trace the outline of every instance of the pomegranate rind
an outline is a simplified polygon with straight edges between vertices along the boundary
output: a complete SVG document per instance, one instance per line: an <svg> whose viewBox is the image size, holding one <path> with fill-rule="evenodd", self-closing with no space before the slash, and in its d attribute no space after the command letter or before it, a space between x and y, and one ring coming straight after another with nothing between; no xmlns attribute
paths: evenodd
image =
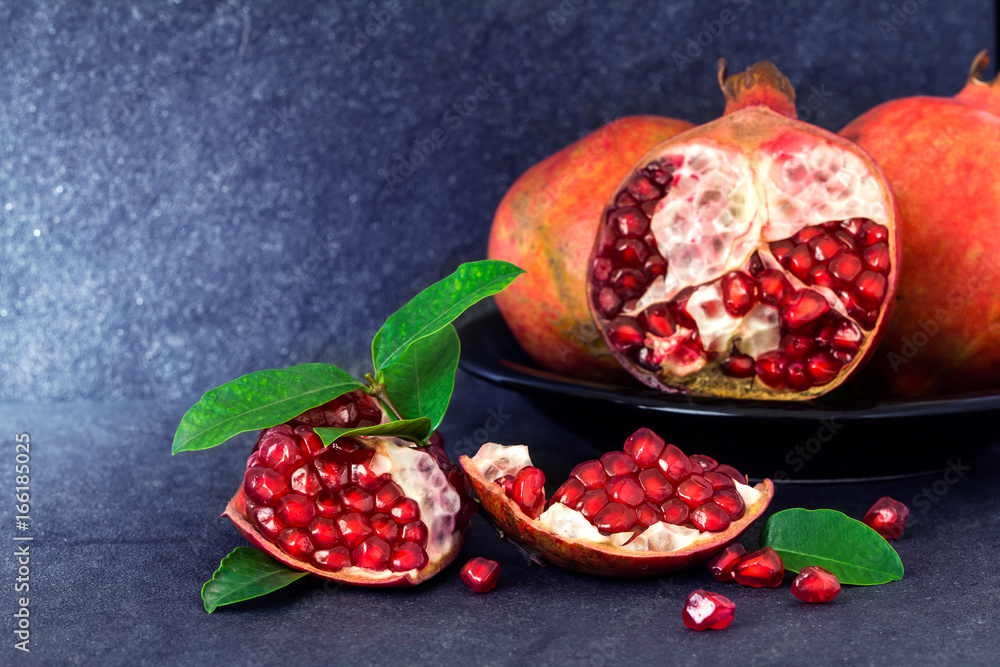
<svg viewBox="0 0 1000 667"><path fill-rule="evenodd" d="M774 485L768 478L753 488L761 494L759 499L747 507L743 517L735 521L726 529L698 542L673 551L654 551L638 552L611 545L564 537L554 534L526 515L514 501L506 496L502 487L485 478L470 457L463 455L458 459L483 509L498 529L551 564L571 570L604 577L635 578L651 577L683 569L708 560L734 541L758 518L763 514L773 497Z"/></svg>

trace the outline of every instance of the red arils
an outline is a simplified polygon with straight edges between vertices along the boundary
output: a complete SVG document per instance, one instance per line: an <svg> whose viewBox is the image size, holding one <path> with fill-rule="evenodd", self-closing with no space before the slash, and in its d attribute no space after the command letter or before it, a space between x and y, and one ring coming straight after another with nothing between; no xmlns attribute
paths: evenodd
<svg viewBox="0 0 1000 667"><path fill-rule="evenodd" d="M679 482L691 474L692 470L692 464L689 458L678 448L675 445L669 444L664 449L659 458L657 463L660 469L667 477L671 481L675 483Z"/></svg>
<svg viewBox="0 0 1000 667"><path fill-rule="evenodd" d="M771 547L766 547L742 557L734 568L733 572L735 581L740 584L755 587L776 587L780 585L784 577L784 568L780 557Z"/></svg>
<svg viewBox="0 0 1000 667"><path fill-rule="evenodd" d="M708 566L711 573L718 581L734 581L733 569L738 561L747 553L745 547L741 544L737 542L726 547L709 562Z"/></svg>
<svg viewBox="0 0 1000 667"><path fill-rule="evenodd" d="M711 532L724 530L729 527L731 520L727 512L718 505L713 502L709 502L699 506L690 513L690 521L698 530Z"/></svg>
<svg viewBox="0 0 1000 667"><path fill-rule="evenodd" d="M785 368L787 364L787 358L780 352L775 351L763 354L757 360L755 369L758 377L762 382L768 386L777 388L784 385Z"/></svg>
<svg viewBox="0 0 1000 667"><path fill-rule="evenodd" d="M276 471L258 466L254 466L245 472L244 486L247 497L250 501L260 505L268 505L274 502L286 493L288 489L288 481Z"/></svg>
<svg viewBox="0 0 1000 667"><path fill-rule="evenodd" d="M732 623L735 613L735 604L724 596L701 589L692 592L688 597L682 613L682 618L685 626L691 629L701 631L709 629L724 629Z"/></svg>
<svg viewBox="0 0 1000 667"><path fill-rule="evenodd" d="M682 525L688 521L690 514L690 510L687 504L683 501L677 498L672 498L662 503L661 508L664 522L674 525Z"/></svg>
<svg viewBox="0 0 1000 667"><path fill-rule="evenodd" d="M715 491L713 499L713 503L724 510L731 520L737 520L743 516L745 509L745 503L735 488L720 488Z"/></svg>
<svg viewBox="0 0 1000 667"><path fill-rule="evenodd" d="M532 518L537 518L544 508L545 502L544 485L545 477L543 471L534 467L527 467L518 472L514 480L512 491L512 497L526 514Z"/></svg>
<svg viewBox="0 0 1000 667"><path fill-rule="evenodd" d="M833 599L839 594L841 587L839 580L835 575L822 567L814 566L805 566L800 572L791 585L791 593L800 600L811 603L820 603L827 602Z"/></svg>
<svg viewBox="0 0 1000 667"><path fill-rule="evenodd" d="M571 471L571 475L579 479L587 489L602 488L608 479L608 475L602 464L599 460L593 460L579 464Z"/></svg>
<svg viewBox="0 0 1000 667"><path fill-rule="evenodd" d="M610 501L593 516L592 521L593 525L603 532L610 534L624 532L631 529L637 521L637 516L635 510L618 502Z"/></svg>
<svg viewBox="0 0 1000 667"><path fill-rule="evenodd" d="M495 561L480 557L476 557L467 562L461 569L460 576L473 592L478 593L486 593L494 588L500 571L499 564Z"/></svg>
<svg viewBox="0 0 1000 667"><path fill-rule="evenodd" d="M727 312L734 317L741 317L747 314L756 302L756 285L751 276L739 271L733 271L723 276L721 283L723 304Z"/></svg>
<svg viewBox="0 0 1000 667"><path fill-rule="evenodd" d="M875 530L886 539L898 539L902 534L910 511L906 505L887 496L883 496L873 505L864 516L863 522Z"/></svg>
<svg viewBox="0 0 1000 667"><path fill-rule="evenodd" d="M392 549L390 560L389 569L394 572L404 572L409 570L420 569L427 565L428 559L426 552L418 545L412 542L401 542Z"/></svg>
<svg viewBox="0 0 1000 667"><path fill-rule="evenodd" d="M609 476L616 476L638 472L638 466L634 459L627 453L623 451L612 451L603 455L600 460L605 470Z"/></svg>
<svg viewBox="0 0 1000 667"><path fill-rule="evenodd" d="M702 476L696 476L692 475L679 484L676 489L676 496L688 504L693 509L703 504L712 498L714 491L712 484Z"/></svg>
<svg viewBox="0 0 1000 667"><path fill-rule="evenodd" d="M665 445L664 440L648 428L642 427L625 441L624 450L639 467L648 468L656 463Z"/></svg>
<svg viewBox="0 0 1000 667"><path fill-rule="evenodd" d="M558 488L549 503L560 503L572 507L576 504L586 491L586 487L576 477L571 477ZM507 493L510 498L512 491L512 487Z"/></svg>
<svg viewBox="0 0 1000 667"><path fill-rule="evenodd" d="M812 290L800 290L791 296L786 307L782 312L782 321L784 325L793 330L799 329L817 320L829 310L829 305L824 297Z"/></svg>

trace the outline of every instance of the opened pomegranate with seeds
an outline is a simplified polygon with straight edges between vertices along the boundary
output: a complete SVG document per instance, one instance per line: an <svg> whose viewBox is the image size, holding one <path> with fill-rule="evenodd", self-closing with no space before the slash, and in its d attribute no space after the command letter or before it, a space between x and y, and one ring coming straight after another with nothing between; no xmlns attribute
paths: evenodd
<svg viewBox="0 0 1000 667"><path fill-rule="evenodd" d="M545 496L543 471L531 465L527 447L486 443L472 459L464 455L459 459L485 511L503 532L550 562L573 570L606 576L639 577L660 574L707 560L731 543L764 511L774 492L770 479L754 487L748 486L745 476L707 456L689 456L645 427L628 438L622 450L608 452L599 459L579 463L548 501Z"/></svg>
<svg viewBox="0 0 1000 667"><path fill-rule="evenodd" d="M263 431L248 459L244 482L224 512L250 542L287 566L351 584L382 586L412 585L427 579L452 561L465 541L474 507L461 470L447 459L440 438L435 435L426 449L392 437L341 438L325 448L313 426L348 428L373 425L385 421L385 414L373 398L358 390L305 413L290 422Z"/></svg>
<svg viewBox="0 0 1000 667"><path fill-rule="evenodd" d="M655 147L636 164L605 208L588 269L590 309L609 346L624 367L644 383L664 391L747 398L808 399L837 387L867 359L889 317L899 270L896 202L879 167L861 148L833 134L796 120L792 85L771 63L761 62L741 74L726 77L724 62L718 75L727 103L724 117L671 138Z"/></svg>

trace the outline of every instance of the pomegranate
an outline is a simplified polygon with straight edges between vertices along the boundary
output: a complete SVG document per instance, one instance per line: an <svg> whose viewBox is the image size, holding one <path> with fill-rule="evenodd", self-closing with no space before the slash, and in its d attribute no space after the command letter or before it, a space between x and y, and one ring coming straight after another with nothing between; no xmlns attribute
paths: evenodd
<svg viewBox="0 0 1000 667"><path fill-rule="evenodd" d="M985 50L975 58L965 86L954 98L920 96L888 101L864 113L841 131L841 135L859 143L882 165L892 184L901 208L902 252L906 268L901 275L895 313L879 351L877 367L895 395L914 396L1000 387L1000 228L996 214L1000 207L1000 192L994 174L1000 154L1000 84L997 79L987 82L980 77L989 60Z"/></svg>
<svg viewBox="0 0 1000 667"><path fill-rule="evenodd" d="M494 589L500 570L499 564L495 561L481 557L478 557L471 560L462 567L460 575L464 582L468 585L470 589L476 593L484 593Z"/></svg>
<svg viewBox="0 0 1000 667"><path fill-rule="evenodd" d="M707 560L736 539L764 511L774 492L770 479L750 488L744 475L707 457L690 457L644 427L628 438L623 448L578 465L547 502L544 498L544 473L531 465L527 447L485 443L474 457L459 457L485 512L503 533L551 563L573 570L605 576L638 577L658 575Z"/></svg>
<svg viewBox="0 0 1000 667"><path fill-rule="evenodd" d="M839 594L841 587L839 580L834 574L824 568L816 566L805 566L800 572L791 585L791 593L800 600L811 603L820 603L827 602L833 599Z"/></svg>
<svg viewBox="0 0 1000 667"><path fill-rule="evenodd" d="M717 554L709 563L709 570L716 579L720 581L734 581L734 576L733 569L742 557L747 553L745 547L739 543L733 543Z"/></svg>
<svg viewBox="0 0 1000 667"><path fill-rule="evenodd" d="M709 629L724 629L732 623L735 613L735 603L724 596L701 589L692 592L687 599L682 615L685 626L691 629L701 631Z"/></svg>
<svg viewBox="0 0 1000 667"><path fill-rule="evenodd" d="M906 505L887 496L883 496L865 514L863 522L887 539L898 539L902 534L910 511Z"/></svg>
<svg viewBox="0 0 1000 667"><path fill-rule="evenodd" d="M461 470L447 459L440 437L435 435L426 449L393 437L365 437L341 438L326 448L312 427L324 426L347 428L374 425L388 420L377 400L358 389L301 415L287 423L263 430L248 459L244 482L223 512L252 544L291 568L351 584L375 586L413 585L428 579L450 563L464 544L474 507Z"/></svg>
<svg viewBox="0 0 1000 667"><path fill-rule="evenodd" d="M719 81L727 101L724 117L664 141L642 157L618 186L604 208L587 275L590 310L606 342L620 363L643 383L666 392L759 399L809 399L840 385L865 362L880 336L893 301L899 267L895 200L879 166L859 146L796 119L792 84L769 62L760 62L739 75L726 76L725 62L720 60Z"/></svg>
<svg viewBox="0 0 1000 667"><path fill-rule="evenodd" d="M770 547L765 547L759 550L744 556L736 563L733 569L734 580L739 584L754 587L779 587L784 577L784 567L780 555Z"/></svg>
<svg viewBox="0 0 1000 667"><path fill-rule="evenodd" d="M495 214L488 246L488 257L509 261L529 271L494 299L518 343L541 368L568 376L601 380L629 379L606 347L590 318L585 291L586 267L600 213L614 186L628 171L636 159L654 145L693 126L684 121L654 116L639 116L617 119L530 168L514 183L501 202Z"/></svg>

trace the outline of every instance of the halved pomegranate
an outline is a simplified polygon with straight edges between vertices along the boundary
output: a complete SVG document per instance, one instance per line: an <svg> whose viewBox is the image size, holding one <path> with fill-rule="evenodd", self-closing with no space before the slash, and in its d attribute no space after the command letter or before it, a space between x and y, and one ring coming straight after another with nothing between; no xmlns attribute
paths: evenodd
<svg viewBox="0 0 1000 667"><path fill-rule="evenodd" d="M750 488L742 474L705 456L687 456L675 445L669 445L646 427L631 436L622 450L609 452L599 459L580 463L549 501L545 502L542 471L532 466L526 445L506 446L494 443L484 444L473 458L463 456L459 459L486 514L505 534L551 563L577 571L604 576L633 577L654 576L705 561L734 541L766 508L774 492L770 479Z"/></svg>
<svg viewBox="0 0 1000 667"><path fill-rule="evenodd" d="M588 283L591 313L615 356L636 378L661 391L761 399L809 399L837 387L868 359L888 319L896 288L899 263L896 202L880 168L858 145L796 119L792 84L769 62L758 63L743 73L726 77L725 61L720 61L719 80L727 102L724 117L660 143L637 163L606 206L590 261Z"/></svg>

